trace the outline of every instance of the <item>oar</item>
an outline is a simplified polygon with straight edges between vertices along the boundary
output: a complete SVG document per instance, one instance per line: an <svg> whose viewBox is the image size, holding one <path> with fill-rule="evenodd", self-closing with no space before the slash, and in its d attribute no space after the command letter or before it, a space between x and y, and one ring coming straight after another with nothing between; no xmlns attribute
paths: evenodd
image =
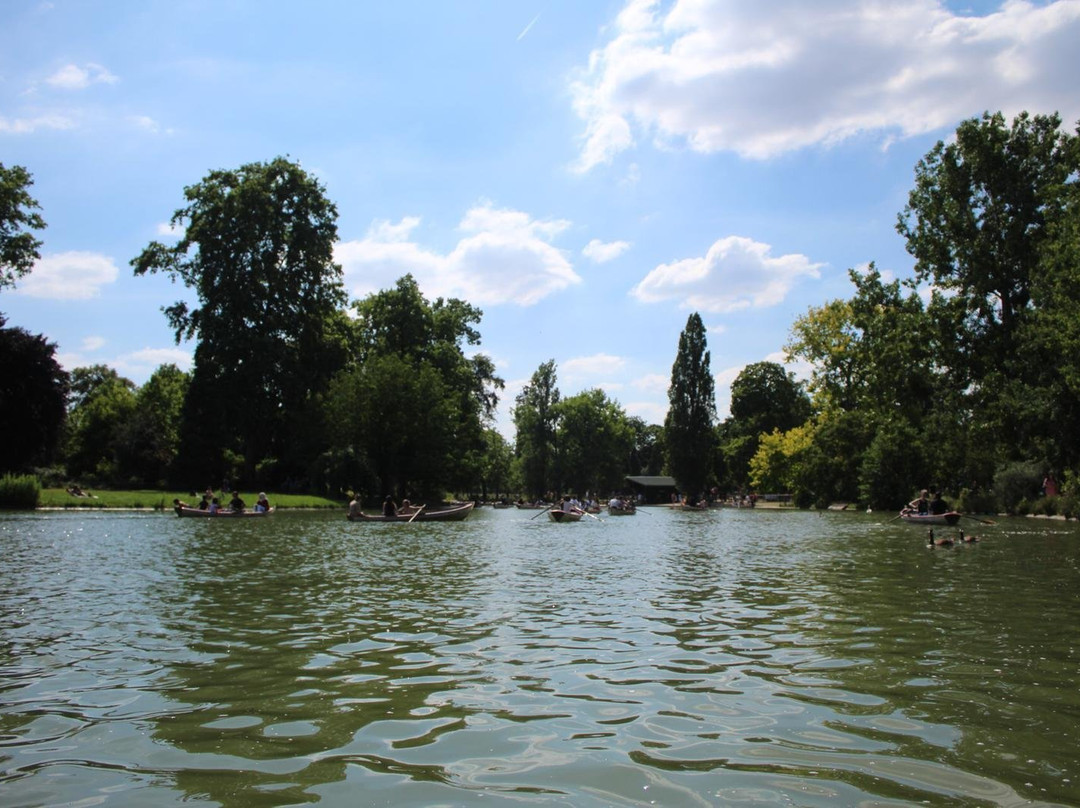
<svg viewBox="0 0 1080 808"><path fill-rule="evenodd" d="M422 505L415 511L409 519L407 523L410 523L419 515L421 511L423 511L426 505Z"/></svg>
<svg viewBox="0 0 1080 808"><path fill-rule="evenodd" d="M605 521L590 513L586 510L582 509L572 509L575 510L580 510L583 514L600 522Z"/></svg>
<svg viewBox="0 0 1080 808"><path fill-rule="evenodd" d="M979 522L983 524L993 526L997 524L996 522L990 520L986 520L964 514L961 515L961 517L969 519Z"/></svg>
<svg viewBox="0 0 1080 808"><path fill-rule="evenodd" d="M553 503L529 519L534 519L546 512L550 510L554 507L555 503Z"/></svg>

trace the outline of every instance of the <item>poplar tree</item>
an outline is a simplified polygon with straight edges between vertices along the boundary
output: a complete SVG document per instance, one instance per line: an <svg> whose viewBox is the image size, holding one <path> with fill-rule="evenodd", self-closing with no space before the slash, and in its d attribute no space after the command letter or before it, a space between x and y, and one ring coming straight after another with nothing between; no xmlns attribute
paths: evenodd
<svg viewBox="0 0 1080 808"><path fill-rule="evenodd" d="M679 339L678 352L672 368L671 383L668 391L669 409L664 424L668 471L685 493L697 496L706 486L712 465L715 448L713 426L716 419L715 384L710 368L710 354L707 349L705 328L699 314L695 312L689 318Z"/></svg>

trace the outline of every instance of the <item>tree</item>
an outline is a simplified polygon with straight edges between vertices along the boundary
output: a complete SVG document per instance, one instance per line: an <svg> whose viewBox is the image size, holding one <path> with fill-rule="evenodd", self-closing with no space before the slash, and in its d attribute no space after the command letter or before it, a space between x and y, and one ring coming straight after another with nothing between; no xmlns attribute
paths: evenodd
<svg viewBox="0 0 1080 808"><path fill-rule="evenodd" d="M49 463L54 456L65 420L68 376L55 359L56 345L40 335L34 335L21 328L5 328L5 318L0 314L0 422L6 426L6 433L0 453L0 473L25 471L33 466Z"/></svg>
<svg viewBox="0 0 1080 808"><path fill-rule="evenodd" d="M341 269L331 258L337 236L336 207L326 198L323 187L297 164L280 157L268 163L251 163L234 170L216 170L183 192L188 204L174 213L171 224L185 227L180 240L171 247L153 241L132 263L136 275L163 272L194 290L199 302L196 309L181 301L163 309L177 339L197 339L193 371L183 419L181 463L186 479L223 472L225 450L242 457L249 476L264 459L278 456L290 446L289 418L305 408L306 402L323 390L345 359L338 308L344 303Z"/></svg>
<svg viewBox="0 0 1080 808"><path fill-rule="evenodd" d="M22 166L12 166L9 170L0 162L0 289L14 285L16 280L31 270L35 261L40 258L39 250L42 243L29 231L44 229L47 224L37 211L41 207L28 191L33 182L31 174Z"/></svg>
<svg viewBox="0 0 1080 808"><path fill-rule="evenodd" d="M181 417L190 379L190 375L171 364L166 364L159 367L136 393L134 411L131 418L120 428L118 438L118 462L120 475L142 484L160 486L169 478L172 464L179 450Z"/></svg>
<svg viewBox="0 0 1080 808"><path fill-rule="evenodd" d="M627 471L627 463L633 448L633 432L624 411L600 389L592 389L562 400L557 406L558 429L556 436L561 481L568 491L579 493L590 492L594 494L619 490Z"/></svg>
<svg viewBox="0 0 1080 808"><path fill-rule="evenodd" d="M136 407L135 386L132 381L119 375L114 369L101 364L74 369L71 376L71 405L68 417L68 437L65 455L69 474L74 477L93 475L104 481L116 481L122 431L131 420Z"/></svg>
<svg viewBox="0 0 1080 808"><path fill-rule="evenodd" d="M365 387L375 400L360 402L356 422L367 420L367 433L353 432L352 446L371 460L383 481L384 493L402 493L414 484L436 495L438 486L458 489L472 485L481 475L487 443L483 429L491 422L503 382L495 375L492 360L482 353L467 358L464 347L480 344L480 335L475 326L483 316L480 310L458 299L425 300L413 276L406 275L391 289L381 291L353 304L357 316L351 353L356 362L344 373L349 380L335 386L335 395L342 395L342 384ZM399 423L404 416L415 419L409 436L388 436L384 424ZM423 396L410 403L402 397L417 394L418 385L424 388ZM389 370L395 368L400 375L396 380Z"/></svg>
<svg viewBox="0 0 1080 808"><path fill-rule="evenodd" d="M677 355L673 366L668 394L669 407L664 426L668 469L684 492L695 495L706 488L713 462L714 444L713 425L716 418L714 380L710 368L710 355L707 350L705 328L699 315L695 312L688 319L686 326L680 335Z"/></svg>
<svg viewBox="0 0 1080 808"><path fill-rule="evenodd" d="M515 449L520 462L522 481L526 491L536 498L542 497L555 488L554 469L555 445L560 394L556 384L556 365L553 359L540 365L515 399L512 415L516 430Z"/></svg>
<svg viewBox="0 0 1080 808"><path fill-rule="evenodd" d="M663 431L662 425L648 424L641 417L632 416L627 420L633 435L633 447L626 472L631 476L656 476L662 474L664 466L664 454Z"/></svg>

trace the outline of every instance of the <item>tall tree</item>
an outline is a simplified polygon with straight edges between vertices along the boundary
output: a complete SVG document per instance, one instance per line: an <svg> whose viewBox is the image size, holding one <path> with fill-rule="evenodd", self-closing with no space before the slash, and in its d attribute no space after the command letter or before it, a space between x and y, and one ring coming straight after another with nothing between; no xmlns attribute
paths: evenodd
<svg viewBox="0 0 1080 808"><path fill-rule="evenodd" d="M40 335L34 335L21 328L5 328L5 318L0 314L0 422L7 427L0 454L0 473L23 471L35 465L44 465L53 459L65 420L68 377L55 358L56 345Z"/></svg>
<svg viewBox="0 0 1080 808"><path fill-rule="evenodd" d="M17 279L30 271L35 261L40 258L39 250L42 242L29 231L44 229L47 224L37 211L41 208L28 190L33 183L31 174L22 166L12 166L9 170L0 162L0 289L14 285Z"/></svg>
<svg viewBox="0 0 1080 808"><path fill-rule="evenodd" d="M136 405L135 384L106 365L75 368L71 376L71 395L67 435L66 457L69 474L75 477L92 474L104 482L119 482L118 473L123 431L131 421Z"/></svg>
<svg viewBox="0 0 1080 808"><path fill-rule="evenodd" d="M344 431L345 442L370 463L382 481L383 493L403 494L409 491L437 495L443 489L469 487L481 473L486 446L484 428L492 418L502 380L495 375L493 362L483 354L466 357L465 347L478 345L481 337L475 327L483 312L457 299L426 301L412 275L406 275L391 289L380 291L353 305L357 314L351 352L356 362L336 378L329 399L335 431ZM350 408L341 405L352 397L356 402Z"/></svg>
<svg viewBox="0 0 1080 808"><path fill-rule="evenodd" d="M173 214L173 227L183 227L183 235L172 247L153 241L132 263L136 275L163 272L195 291L199 305L192 310L184 300L163 309L177 339L197 339L192 377L185 407L181 464L187 480L222 473L224 450L243 456L245 472L250 476L262 460L279 455L288 447L290 416L304 408L309 398L323 389L345 358L336 319L344 300L341 269L331 258L337 235L337 208L326 198L323 187L297 164L280 157L268 163L251 163L234 170L216 170L183 192L188 204Z"/></svg>
<svg viewBox="0 0 1080 808"><path fill-rule="evenodd" d="M515 399L512 415L516 430L515 448L522 471L522 482L526 491L535 497L542 497L556 487L554 472L555 444L560 394L556 384L556 365L554 359L540 365Z"/></svg>
<svg viewBox="0 0 1080 808"><path fill-rule="evenodd" d="M125 477L146 485L159 486L169 479L172 464L179 450L180 438L180 426L184 402L190 379L189 375L173 364L165 364L156 369L149 379L136 391L134 412L129 420L120 428L118 454L119 471Z"/></svg>
<svg viewBox="0 0 1080 808"><path fill-rule="evenodd" d="M633 448L634 435L625 412L600 389L592 389L564 399L557 406L559 424L556 437L561 479L567 490L577 493L591 492L596 496L621 489L627 470L627 463Z"/></svg>
<svg viewBox="0 0 1080 808"><path fill-rule="evenodd" d="M716 418L715 395L715 382L710 369L710 354L707 348L705 328L699 313L691 314L679 338L678 351L673 366L668 394L669 408L664 424L668 469L685 493L696 495L705 489L712 469L715 446L713 427Z"/></svg>

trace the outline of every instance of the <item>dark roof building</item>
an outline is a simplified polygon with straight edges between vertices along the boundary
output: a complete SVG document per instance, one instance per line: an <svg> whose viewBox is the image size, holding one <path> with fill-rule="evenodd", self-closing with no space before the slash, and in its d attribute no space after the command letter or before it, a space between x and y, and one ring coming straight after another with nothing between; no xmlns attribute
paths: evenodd
<svg viewBox="0 0 1080 808"><path fill-rule="evenodd" d="M625 478L636 498L639 493L643 498L644 502L652 504L671 502L671 495L677 491L676 480L668 476L629 476Z"/></svg>

